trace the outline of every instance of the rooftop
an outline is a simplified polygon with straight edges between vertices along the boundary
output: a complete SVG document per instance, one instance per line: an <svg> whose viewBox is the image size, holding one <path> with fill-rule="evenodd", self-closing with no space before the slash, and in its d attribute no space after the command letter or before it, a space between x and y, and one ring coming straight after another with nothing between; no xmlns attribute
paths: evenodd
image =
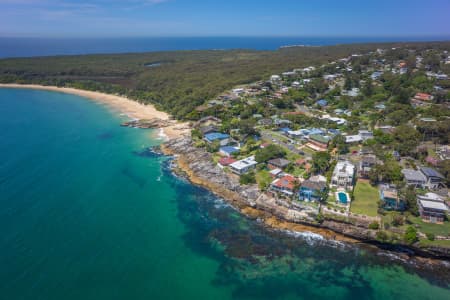
<svg viewBox="0 0 450 300"><path fill-rule="evenodd" d="M229 135L227 134L217 132L213 132L211 133L205 134L205 137L208 141L221 140L229 138Z"/></svg>
<svg viewBox="0 0 450 300"><path fill-rule="evenodd" d="M230 165L233 169L240 170L244 169L250 166L256 165L257 163L254 156L251 156L246 158L235 162Z"/></svg>
<svg viewBox="0 0 450 300"><path fill-rule="evenodd" d="M437 171L435 169L427 167L421 167L420 169L423 174L428 177L437 177L443 179L445 179L445 177Z"/></svg>
<svg viewBox="0 0 450 300"><path fill-rule="evenodd" d="M444 211L444 212L447 211L447 208L445 204L440 202L431 201L423 200L419 200L420 203L422 207L432 209Z"/></svg>
<svg viewBox="0 0 450 300"><path fill-rule="evenodd" d="M420 181L425 182L426 180L426 179L422 172L416 170L410 169L404 169L401 171L404 176L406 180L411 181Z"/></svg>

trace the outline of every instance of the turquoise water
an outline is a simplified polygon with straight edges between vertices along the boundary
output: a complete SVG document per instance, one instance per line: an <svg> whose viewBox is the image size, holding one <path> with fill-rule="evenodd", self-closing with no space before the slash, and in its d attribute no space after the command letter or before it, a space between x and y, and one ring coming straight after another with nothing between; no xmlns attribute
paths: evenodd
<svg viewBox="0 0 450 300"><path fill-rule="evenodd" d="M330 299L449 299L449 270L444 268L430 269L418 266L414 261L402 261L386 252L328 241L311 234L289 234L265 229L256 222L244 218L225 203L208 192L172 175L168 167L168 159L146 151L146 147L160 143L154 132L120 127L121 116L98 104L76 96L41 91L0 89L0 229L0 299Z"/></svg>
<svg viewBox="0 0 450 300"><path fill-rule="evenodd" d="M339 202L343 204L347 204L348 201L347 194L342 192L338 192L338 194Z"/></svg>

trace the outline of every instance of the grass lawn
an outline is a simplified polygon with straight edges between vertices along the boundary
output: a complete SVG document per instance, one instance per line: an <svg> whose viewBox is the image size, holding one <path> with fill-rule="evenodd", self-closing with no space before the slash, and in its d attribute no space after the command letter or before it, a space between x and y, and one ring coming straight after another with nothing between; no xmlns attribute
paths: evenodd
<svg viewBox="0 0 450 300"><path fill-rule="evenodd" d="M358 181L355 188L354 193L354 199L351 203L350 211L353 213L365 215L370 216L377 216L379 193L377 188L370 185L369 183Z"/></svg>
<svg viewBox="0 0 450 300"><path fill-rule="evenodd" d="M439 246L443 247L450 248L450 240L437 240L431 241L427 239L421 239L419 243L420 243L420 246Z"/></svg>
<svg viewBox="0 0 450 300"><path fill-rule="evenodd" d="M418 230L423 233L431 233L435 235L441 235L446 236L450 234L450 222L447 221L442 224L437 224L424 222L420 217L411 217L411 216L407 219L410 221L414 224L418 226Z"/></svg>

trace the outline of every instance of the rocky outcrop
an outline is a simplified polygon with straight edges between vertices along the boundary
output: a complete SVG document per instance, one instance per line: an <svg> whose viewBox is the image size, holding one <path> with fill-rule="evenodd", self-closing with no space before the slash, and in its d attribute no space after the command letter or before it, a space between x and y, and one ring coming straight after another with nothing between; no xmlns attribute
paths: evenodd
<svg viewBox="0 0 450 300"><path fill-rule="evenodd" d="M346 220L335 219L327 217L319 224L316 220L317 211L301 207L294 202L274 198L262 193L256 185L241 185L237 176L227 173L213 162L211 154L200 148L195 147L190 137L184 137L171 140L161 146L161 150L167 155L174 155L178 166L187 176L191 182L202 186L228 201L245 215L263 222L270 227L283 230L300 231L311 231L332 239L353 242L363 241L372 244L381 245L381 248L388 248L394 250L400 247L403 252L406 248L410 253L428 257L434 257L444 259L450 259L450 249L437 247L423 249L418 247L403 245L393 245L380 243L376 238L377 231L368 229L369 220L354 218Z"/></svg>

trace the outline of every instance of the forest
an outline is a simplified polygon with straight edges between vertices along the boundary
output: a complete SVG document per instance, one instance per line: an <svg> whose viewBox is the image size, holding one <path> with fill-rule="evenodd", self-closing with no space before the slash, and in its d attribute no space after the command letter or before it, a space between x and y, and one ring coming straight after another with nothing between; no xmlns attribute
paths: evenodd
<svg viewBox="0 0 450 300"><path fill-rule="evenodd" d="M186 119L194 109L236 85L245 84L261 80L267 80L270 75L308 66L322 64L357 53L373 51L379 48L406 46L412 49L431 47L435 49L449 49L450 42L428 42L422 43L357 44L316 47L295 47L285 48L274 51L260 51L240 49L234 50L186 51L115 54L42 57L6 59L0 59L0 83L24 83L63 86L123 95L140 102L154 104L157 108L168 112L178 119Z"/></svg>

